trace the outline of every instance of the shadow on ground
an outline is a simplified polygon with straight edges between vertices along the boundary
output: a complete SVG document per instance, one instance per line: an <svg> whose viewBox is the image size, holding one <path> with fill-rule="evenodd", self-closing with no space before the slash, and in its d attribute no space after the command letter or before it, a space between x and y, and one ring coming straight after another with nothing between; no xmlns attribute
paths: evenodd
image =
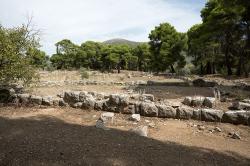
<svg viewBox="0 0 250 166"><path fill-rule="evenodd" d="M189 166L202 165L207 166L211 165L215 166L222 165L249 165L250 159L230 152L220 153L212 150L186 146L170 142L163 142L144 137L141 137L129 132L113 129L106 131L98 129L93 126L84 126L66 123L54 117L42 116L37 117L17 119L0 118L0 166L11 165L29 166L51 165L55 166L72 165L89 165L93 166L112 165L126 165L130 166L141 165L155 165L160 166L191 165Z"/></svg>

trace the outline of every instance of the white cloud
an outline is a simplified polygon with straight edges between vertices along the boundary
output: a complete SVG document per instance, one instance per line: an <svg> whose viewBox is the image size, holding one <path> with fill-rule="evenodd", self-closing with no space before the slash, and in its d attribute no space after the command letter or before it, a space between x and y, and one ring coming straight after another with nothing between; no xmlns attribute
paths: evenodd
<svg viewBox="0 0 250 166"><path fill-rule="evenodd" d="M192 25L200 22L199 11L204 4L205 0L151 0L21 0L1 0L0 13L0 23L8 27L19 25L25 22L27 14L32 14L34 18L34 22L36 26L43 30L44 34L42 38L43 49L50 54L55 52L54 44L61 39L67 38L79 44L87 40L92 40L103 41L112 38L124 38L137 41L147 41L149 32L156 26L163 22L169 22L176 27L177 30L183 32L188 30Z"/></svg>

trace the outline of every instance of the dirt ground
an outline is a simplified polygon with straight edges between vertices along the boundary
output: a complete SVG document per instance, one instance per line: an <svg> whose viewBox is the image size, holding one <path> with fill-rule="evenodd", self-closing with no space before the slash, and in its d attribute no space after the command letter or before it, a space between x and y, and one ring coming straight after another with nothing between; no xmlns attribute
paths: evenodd
<svg viewBox="0 0 250 166"><path fill-rule="evenodd" d="M69 90L78 91L88 91L103 92L107 94L120 93L127 93L133 91L133 93L144 93L153 94L156 100L175 100L179 102L183 101L184 97L189 96L197 96L214 97L213 88L209 87L175 86L145 85L129 86L107 85L79 85L67 84L63 81L77 81L81 80L80 71L60 71L46 72L40 71L40 79L41 83L40 86L36 86L30 87L26 89L26 93L41 96L51 96L55 97L59 94L61 94L65 91ZM141 80L145 81L170 82L175 82L179 83L184 81L171 76L161 75L156 76L149 73L138 72L134 71L121 71L121 74L115 73L101 73L97 71L89 71L90 78L84 80L95 81L108 81L106 82L115 81L122 82L137 81ZM224 82L225 87L220 87L220 90L230 94L228 102L218 103L215 108L227 111L231 104L231 100L238 98L242 99L250 98L250 92L240 90L231 88L234 80L240 81L248 79L240 79L232 78L232 80L214 75L216 76L206 76L205 78L212 81L215 80L218 82ZM56 84L51 86L41 84L47 81L52 81L59 82L59 85ZM195 76L190 76L190 80L196 78Z"/></svg>
<svg viewBox="0 0 250 166"><path fill-rule="evenodd" d="M86 91L90 92L92 91L99 92L103 92L108 94L115 93L123 93L127 91L124 86L118 86L112 85L114 86L104 85L83 85L85 86L77 85L63 85L65 86L61 86L45 87L47 86L39 87L30 88L26 91L29 93L34 95L45 96L56 96L56 95L68 90L75 91Z"/></svg>
<svg viewBox="0 0 250 166"><path fill-rule="evenodd" d="M68 90L80 90L101 92L110 93L123 93L127 91L127 89L132 89L136 92L146 91L144 92L154 94L156 98L169 99L173 99L188 96L193 96L197 95L206 96L213 96L213 88L203 87L196 87L174 86L132 86L128 87L124 86L108 85L71 85L63 82L66 81L81 81L81 76L79 71L55 71L51 72L41 71L40 74L40 82L35 83L40 86L33 86L25 90L32 94L44 96L55 96L63 91ZM149 73L140 72L136 71L121 71L121 74L115 73L101 73L97 71L89 71L89 78L83 80L88 81L121 82L142 81L171 82L179 83L183 83L185 81L177 77L165 75L153 75ZM214 81L223 85L219 87L220 90L230 94L231 97L246 98L250 97L250 92L233 88L236 83L243 82L247 83L250 82L250 78L225 78L221 76L215 75L210 75L203 77L207 80ZM44 82L51 82L56 84L51 86L41 84ZM199 77L197 76L189 76L188 78L192 80ZM59 85L56 85L58 81Z"/></svg>
<svg viewBox="0 0 250 166"><path fill-rule="evenodd" d="M36 95L45 96L56 96L57 94L67 90L82 91L92 91L108 93L125 93L127 90L126 86L106 85L75 85L65 84L64 81L81 81L81 76L79 71L55 71L51 72L41 71L40 74L40 82L35 83L40 86L33 86L26 89L26 92ZM139 72L135 71L121 71L121 74L115 73L101 73L97 71L89 71L89 78L83 80L94 81L116 82L120 82L143 81L147 81L151 80L162 82L162 81L166 82L184 82L180 79L171 78L167 78L164 76L154 76L148 73ZM48 85L44 86L41 83L46 81L57 82L61 85L46 86ZM139 88L132 88L138 93Z"/></svg>
<svg viewBox="0 0 250 166"><path fill-rule="evenodd" d="M3 107L0 110L0 166L38 166L47 165L52 166L85 165L94 166L109 165L126 166L137 165L178 166L187 165L194 166L199 165L203 166L235 165L244 166L250 165L250 128L246 126L217 123L211 123L195 121L183 121L170 119L150 118L143 117L139 123L128 121L129 115L115 114L115 119L114 123L109 125L110 130L97 129L94 125L102 112L90 111L66 108L25 108ZM130 132L130 129L140 125L146 125L149 123L155 123L155 128L149 128L149 137L144 137L138 136ZM238 132L242 138L239 141L228 137L228 133L232 131ZM205 125L205 130L198 130L194 125ZM216 127L220 127L223 132L209 132Z"/></svg>
<svg viewBox="0 0 250 166"><path fill-rule="evenodd" d="M118 74L115 70L114 73L102 73L98 71L89 71L89 76L88 80L103 81L107 80L110 81L122 81L126 82L133 81L141 80L146 81L151 80L155 81L159 81L178 82L183 82L183 80L170 75L162 74L156 75L152 75L151 73L136 71L132 71L120 70L122 72ZM56 71L49 72L45 71L40 71L40 80L43 81L49 81L47 80L54 81L81 80L81 76L79 71L56 70ZM227 77L220 75L206 75L202 77L207 80L219 82L220 84L227 85L234 85L235 82L242 82L250 83L250 77L248 78L234 77L236 76ZM195 75L190 75L189 77L191 80L199 78L199 76Z"/></svg>
<svg viewBox="0 0 250 166"><path fill-rule="evenodd" d="M88 80L97 81L115 81L117 82L122 81L126 82L133 81L141 80L145 81L152 80L159 81L164 80L167 78L164 76L153 76L152 74L143 72L135 71L130 71L122 70L121 73L102 73L98 71L89 71L89 76ZM40 80L42 81L46 81L50 80L51 81L61 81L74 80L76 81L81 79L80 71L71 71L57 70L52 72L42 71L40 73ZM183 80L177 79L173 79L173 81L181 81Z"/></svg>
<svg viewBox="0 0 250 166"><path fill-rule="evenodd" d="M85 165L90 166L115 165L119 166L144 165L182 166L186 165L195 166L211 166L229 165L250 166L250 128L247 126L205 122L189 120L189 121L169 119L153 118L141 117L141 121L137 123L128 120L130 115L116 114L114 123L107 126L111 129L107 131L95 127L96 120L100 117L101 112L83 110L68 108L58 108L34 107L30 108L14 107L0 107L0 166L48 166ZM160 86L134 86L128 87L124 86L104 85L75 85L63 84L65 85L30 87L25 92L41 96L55 96L67 90L82 91L90 91L103 92L108 94L113 93L125 93L131 90L136 93L146 93L153 94L157 100L176 101L182 101L185 96L194 96L198 95L207 96L213 96L213 89L204 87L200 88L194 87ZM105 74L92 71L88 80L101 81L114 81L121 82L136 81L140 80L145 81L152 80L162 82L183 82L183 80L162 75L154 76L148 73L122 71L121 74L114 73L110 74ZM77 81L82 80L78 71L55 71L53 72L41 72L41 81L53 81L57 82L72 81ZM210 80L215 80L224 84L227 89L221 89L227 91L236 96L244 95L249 97L250 94L230 87L234 85L234 81L241 81L250 82L250 79L225 78L218 76L207 76L206 78ZM130 129L143 125L148 125L152 122L156 127L149 127L149 137L141 137L131 132ZM216 105L216 109L227 111L232 102L224 102ZM236 132L240 134L241 138L240 140L231 139L228 135L229 132ZM210 132L216 127L222 128L222 132ZM205 126L205 130L199 130L196 125L201 125Z"/></svg>

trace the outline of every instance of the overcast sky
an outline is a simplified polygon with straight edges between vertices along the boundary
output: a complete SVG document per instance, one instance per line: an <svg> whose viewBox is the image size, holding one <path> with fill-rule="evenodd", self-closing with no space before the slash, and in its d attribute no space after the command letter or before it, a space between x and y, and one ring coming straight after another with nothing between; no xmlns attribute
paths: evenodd
<svg viewBox="0 0 250 166"><path fill-rule="evenodd" d="M183 32L187 31L194 24L201 22L200 14L200 10L204 7L206 0L0 0L0 24L6 27L11 27L19 25L27 21L27 16L33 16L33 24L44 32L41 38L42 49L48 54L52 54L55 52L55 48L54 44L58 41L66 38L78 44L88 40L103 41L113 38L123 38L135 41L148 41L148 35L153 28L163 22L168 22L175 26L178 31Z"/></svg>

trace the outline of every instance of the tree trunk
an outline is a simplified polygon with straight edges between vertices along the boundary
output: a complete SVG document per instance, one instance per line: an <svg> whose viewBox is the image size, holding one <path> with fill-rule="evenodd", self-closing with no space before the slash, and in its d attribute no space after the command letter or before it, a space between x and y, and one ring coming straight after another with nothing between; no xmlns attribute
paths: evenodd
<svg viewBox="0 0 250 166"><path fill-rule="evenodd" d="M245 48L245 49L244 53L245 51L244 57L243 68L245 77L249 77L249 67L246 66L248 63L250 57L249 53L250 47L250 25L247 21L247 40Z"/></svg>
<svg viewBox="0 0 250 166"><path fill-rule="evenodd" d="M212 74L211 63L209 62L207 62L206 69L206 74Z"/></svg>
<svg viewBox="0 0 250 166"><path fill-rule="evenodd" d="M228 53L225 54L226 62L227 72L228 76L231 76L232 75L232 71L230 63L228 58L228 56L229 58Z"/></svg>
<svg viewBox="0 0 250 166"><path fill-rule="evenodd" d="M242 67L243 66L244 75L247 79L249 76L249 72L245 64L243 63Z"/></svg>
<svg viewBox="0 0 250 166"><path fill-rule="evenodd" d="M242 71L241 73L242 66L242 62L243 58L242 53L240 53L240 57L238 62L236 75L238 76L242 76L241 75Z"/></svg>
<svg viewBox="0 0 250 166"><path fill-rule="evenodd" d="M200 74L203 75L204 74L203 71L203 64L201 62L200 67Z"/></svg>
<svg viewBox="0 0 250 166"><path fill-rule="evenodd" d="M227 69L228 76L231 76L232 75L232 71L229 56L229 35L227 32L226 36L226 40L225 47L226 47L225 50L225 61Z"/></svg>
<svg viewBox="0 0 250 166"><path fill-rule="evenodd" d="M213 61L212 66L212 74L216 74L215 63Z"/></svg>
<svg viewBox="0 0 250 166"><path fill-rule="evenodd" d="M175 69L174 69L173 65L170 65L171 71L171 73L175 73Z"/></svg>
<svg viewBox="0 0 250 166"><path fill-rule="evenodd" d="M59 49L57 44L56 46L56 51L58 55L59 53Z"/></svg>
<svg viewBox="0 0 250 166"><path fill-rule="evenodd" d="M142 71L142 64L141 60L138 59L138 65L139 71Z"/></svg>
<svg viewBox="0 0 250 166"><path fill-rule="evenodd" d="M118 73L120 73L121 68L120 67L120 61L117 66Z"/></svg>

